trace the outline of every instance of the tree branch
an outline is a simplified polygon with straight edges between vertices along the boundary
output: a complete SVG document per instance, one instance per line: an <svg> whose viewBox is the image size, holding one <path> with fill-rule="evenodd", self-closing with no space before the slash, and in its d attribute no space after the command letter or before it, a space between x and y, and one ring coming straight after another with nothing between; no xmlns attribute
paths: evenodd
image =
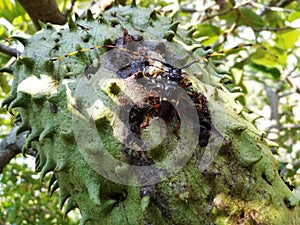
<svg viewBox="0 0 300 225"><path fill-rule="evenodd" d="M73 9L74 5L76 1L77 0L72 0L71 3L71 7L70 8L65 10L64 14L63 14L65 18L68 18Z"/></svg>
<svg viewBox="0 0 300 225"><path fill-rule="evenodd" d="M295 83L291 77L287 77L286 79L289 84L295 91L295 92L300 94L300 86L296 84L296 81Z"/></svg>
<svg viewBox="0 0 300 225"><path fill-rule="evenodd" d="M270 106L271 111L270 120L275 120L277 125L279 122L279 97L277 91L273 91L272 88L269 87L265 85L265 89L267 96L269 100Z"/></svg>
<svg viewBox="0 0 300 225"><path fill-rule="evenodd" d="M234 10L236 10L240 7L246 6L246 5L250 4L251 1L247 1L243 2L237 5L232 5L234 6L223 11L216 14L215 14L208 16L207 17L202 20L205 21L206 21L216 17L218 17L222 15L226 14Z"/></svg>
<svg viewBox="0 0 300 225"><path fill-rule="evenodd" d="M67 21L67 16L68 16L70 12L66 11L65 15L60 12L58 8L57 4L55 0L30 0L32 1L24 0L18 0L23 7L29 15L32 20L34 24L36 29L40 31L41 27L38 21L42 22L47 23L47 22L60 25L64 25ZM72 8L75 1L76 0L72 0Z"/></svg>
<svg viewBox="0 0 300 225"><path fill-rule="evenodd" d="M19 126L20 125L17 125L12 128L10 132L4 139L0 144L0 174L1 174L6 165L10 162L10 160L20 153L25 141L25 136L27 132L24 132L16 136L16 132Z"/></svg>
<svg viewBox="0 0 300 225"><path fill-rule="evenodd" d="M17 50L18 49L11 48L5 45L1 44L0 45L0 52L4 53L8 55L16 57L22 53Z"/></svg>
<svg viewBox="0 0 300 225"><path fill-rule="evenodd" d="M279 6L277 7L284 7L290 4L290 3L294 1L295 0L285 0L277 5Z"/></svg>
<svg viewBox="0 0 300 225"><path fill-rule="evenodd" d="M272 6L269 6L261 4L251 1L250 4L254 7L258 8L262 8L266 10L274 11L283 12L290 13L294 11L295 10L285 9L284 10L283 6L276 7Z"/></svg>

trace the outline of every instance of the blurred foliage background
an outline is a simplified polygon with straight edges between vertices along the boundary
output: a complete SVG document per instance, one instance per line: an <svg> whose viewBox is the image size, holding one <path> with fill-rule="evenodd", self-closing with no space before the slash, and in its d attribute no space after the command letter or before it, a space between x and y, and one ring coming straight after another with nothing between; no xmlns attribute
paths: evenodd
<svg viewBox="0 0 300 225"><path fill-rule="evenodd" d="M175 1L151 0L137 1L137 6L150 7L181 22L179 26L188 27L193 26L196 30L194 38L205 47L210 46L211 51L221 51L238 45L239 48L229 51L223 56L217 56L218 71L225 71L230 79L223 81L229 91L244 93L238 100L257 116L256 124L260 129L265 131L267 138L279 145L272 149L274 156L278 159L281 176L296 187L294 191L300 191L300 51L299 47L300 25L300 2L289 0L241 1L227 0L192 0L188 1L180 0ZM49 194L40 182L39 177L34 171L31 157L18 156L8 165L0 176L0 224L78 224L79 213L74 212L70 214L69 219L64 219L62 214L58 207L58 196L54 193L51 199ZM0 0L0 44L22 51L23 47L13 36L29 37L36 32L36 26L17 0ZM111 1L83 0L72 1L64 0L57 0L58 7L61 12L71 8L73 2L71 17L75 13L84 18L86 9L91 9L95 17L111 3ZM1 109L0 120L1 138L5 137L13 125L14 116L8 114L5 110ZM0 102L4 99L9 92L13 77L4 71L0 76ZM15 58L0 52L0 68L10 65L14 62ZM119 1L123 4L131 4L127 1ZM46 178L45 183L50 182Z"/></svg>

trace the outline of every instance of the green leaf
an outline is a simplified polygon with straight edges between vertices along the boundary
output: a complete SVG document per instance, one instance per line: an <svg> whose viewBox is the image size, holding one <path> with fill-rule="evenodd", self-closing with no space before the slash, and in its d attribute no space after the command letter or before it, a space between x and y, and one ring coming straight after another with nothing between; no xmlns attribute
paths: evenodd
<svg viewBox="0 0 300 225"><path fill-rule="evenodd" d="M12 13L13 9L13 5L11 1L4 0L0 0L0 17L2 17L11 22L13 20L14 16Z"/></svg>
<svg viewBox="0 0 300 225"><path fill-rule="evenodd" d="M227 13L218 17L221 17L219 18L226 21L226 25L227 27L231 27L233 23L235 23L237 20L238 15L236 11L231 11Z"/></svg>
<svg viewBox="0 0 300 225"><path fill-rule="evenodd" d="M25 14L25 12L23 8L21 6L16 0L15 2L17 3L13 4L12 1L6 0L0 0L0 17L2 17L6 19L7 21L12 22L16 16L23 15Z"/></svg>
<svg viewBox="0 0 300 225"><path fill-rule="evenodd" d="M257 49L256 52L250 55L250 59L253 63L264 66L269 67L284 66L286 63L287 55L286 51L283 50L278 48L272 47L267 47L266 49L260 48Z"/></svg>
<svg viewBox="0 0 300 225"><path fill-rule="evenodd" d="M243 71L239 69L235 68L232 68L231 71L233 77L235 81L236 85L240 85L243 81Z"/></svg>
<svg viewBox="0 0 300 225"><path fill-rule="evenodd" d="M7 32L7 28L3 25L0 25L0 39L3 40L7 38L8 36Z"/></svg>
<svg viewBox="0 0 300 225"><path fill-rule="evenodd" d="M275 28L286 26L285 22L285 16L275 11L273 11L267 10L263 18L264 18L264 26L270 28L272 28L277 29Z"/></svg>
<svg viewBox="0 0 300 225"><path fill-rule="evenodd" d="M278 47L286 50L290 48L294 47L295 44L298 40L300 36L300 31L299 31L295 29L294 30L290 30L282 31L278 32L276 38L276 46Z"/></svg>
<svg viewBox="0 0 300 225"><path fill-rule="evenodd" d="M14 1L15 3L14 7L14 11L16 15L26 15L27 14L23 7L22 6L19 2L20 1Z"/></svg>
<svg viewBox="0 0 300 225"><path fill-rule="evenodd" d="M288 16L287 21L290 22L294 21L295 20L300 18L300 12L299 11L295 11L293 12Z"/></svg>
<svg viewBox="0 0 300 225"><path fill-rule="evenodd" d="M239 8L239 10L241 14L241 18L242 24L253 27L254 28L262 28L264 25L264 23L261 17L251 10L252 9L247 8L243 7L245 8Z"/></svg>
<svg viewBox="0 0 300 225"><path fill-rule="evenodd" d="M219 35L221 34L221 31L219 27L208 24L199 24L201 25L197 25L199 26L197 27L201 35L202 36Z"/></svg>
<svg viewBox="0 0 300 225"><path fill-rule="evenodd" d="M8 81L5 75L4 77L3 75L4 74L0 75L0 86L2 90L5 94L8 94L10 91L10 84L9 86Z"/></svg>
<svg viewBox="0 0 300 225"><path fill-rule="evenodd" d="M24 23L24 20L22 16L18 16L14 18L12 22L12 23L14 26L18 26Z"/></svg>
<svg viewBox="0 0 300 225"><path fill-rule="evenodd" d="M10 59L12 57L6 54L0 53L0 65L5 65Z"/></svg>
<svg viewBox="0 0 300 225"><path fill-rule="evenodd" d="M276 46L282 49L284 49L286 50L293 47L298 40L300 35L300 31L296 29L292 29L292 30L279 31L276 36Z"/></svg>
<svg viewBox="0 0 300 225"><path fill-rule="evenodd" d="M251 67L256 68L254 69L260 72L264 75L265 78L270 78L274 80L278 80L279 77L280 79L281 73L277 68L273 67L266 67L266 66L253 63L252 65L251 63Z"/></svg>
<svg viewBox="0 0 300 225"><path fill-rule="evenodd" d="M203 37L207 37L207 39L204 39L206 40L201 43L204 45L210 45L216 41L217 39L218 41L219 36L221 33L221 32L220 28L209 24L201 24L197 26L199 33L195 34L195 38Z"/></svg>

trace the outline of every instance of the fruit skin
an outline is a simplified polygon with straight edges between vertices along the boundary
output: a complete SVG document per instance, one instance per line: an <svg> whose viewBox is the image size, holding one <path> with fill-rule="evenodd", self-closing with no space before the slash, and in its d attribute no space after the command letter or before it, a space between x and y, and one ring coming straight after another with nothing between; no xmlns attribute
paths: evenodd
<svg viewBox="0 0 300 225"><path fill-rule="evenodd" d="M195 48L196 42L192 40L193 30L184 30L178 27L178 22L172 22L170 18L164 17L154 10L132 7L112 8L95 20L90 17L86 20L69 21L69 29L57 31L47 24L42 32L23 42L25 46L25 51L11 70L14 75L11 94L2 102L11 112L15 107L23 120L18 132L29 131L23 151L30 147L37 150L36 169L40 174L42 180L49 173L53 176L49 185L50 194L59 188L60 208L66 205L65 214L78 206L82 215L81 224L234 224L268 224L272 225L295 224L300 215L296 199L277 173L277 164L262 133L253 126L250 116L235 100L236 96L226 91L215 75L219 74L210 63L199 71L200 75L191 77L194 87L207 96L208 106L212 113L216 104L220 103L225 112L226 128L222 133L224 138L219 151L211 164L205 170L199 167L199 162L204 151L209 154L209 150L198 146L189 162L175 175L159 183L142 187L122 185L106 179L95 172L83 157L76 141L74 126L72 119L74 108L73 96L80 79L86 75L87 68L98 68L103 50L90 51L55 62L49 61L51 57L63 55L67 53L97 45L112 44L123 35L124 29L128 30L129 34L140 34L145 40L177 42L189 49ZM121 160L126 161L121 145L115 137L113 123L112 108L102 110L102 116L98 121L98 130L104 143L108 144L110 153ZM174 144L162 146L161 151L164 153L173 148ZM216 116L213 121L215 126L225 122ZM176 143L176 137L174 136L170 143ZM82 30L82 27L87 27L88 31ZM107 90L107 95L113 95Z"/></svg>

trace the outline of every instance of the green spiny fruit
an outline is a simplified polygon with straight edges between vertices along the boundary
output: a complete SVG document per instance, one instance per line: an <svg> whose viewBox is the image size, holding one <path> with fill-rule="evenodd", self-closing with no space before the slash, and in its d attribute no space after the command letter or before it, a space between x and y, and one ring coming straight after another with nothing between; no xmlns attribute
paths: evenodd
<svg viewBox="0 0 300 225"><path fill-rule="evenodd" d="M114 115L115 110L124 107L129 97L138 98L146 91L141 87L134 88L135 79L109 79L111 73L101 69L108 65L114 71L116 65L109 54L103 55L107 49L103 48L89 51L83 49L101 45L117 45L120 41L125 44L135 42L134 38L150 41L147 48L154 48L142 62L137 61L140 67L143 63L154 58L160 58L151 63L159 63L169 56L168 64L153 67L158 70L157 78L176 68L175 61L187 61L183 51L171 45L166 54L159 54L156 48L162 43L168 47L167 42L176 43L200 56L202 50L193 39L194 29L184 30L169 18L163 17L153 10L133 7L112 8L96 19L69 21L69 29L57 31L47 25L43 31L27 40L22 40L26 50L11 69L14 79L11 93L3 103L11 112L15 107L23 120L18 132L29 130L23 152L30 148L37 150L36 169L41 175L41 181L49 173L53 174L48 188L51 194L59 188L60 198L59 208L65 206L65 214L78 206L82 216L81 224L173 224L267 224L272 225L293 224L297 223L297 201L289 189L277 173L277 164L263 135L251 124L251 117L235 100L237 96L227 91L219 82L223 76L218 73L209 59L203 67L190 68L188 76L192 86L188 83L181 84L187 96L191 98L197 109L196 117L209 127L210 143L206 142L201 135L194 140L188 136L194 133L186 129L183 133L184 121L176 116L176 110L166 103L160 100L160 107L168 110L175 115L169 117L159 108L135 105L136 108L128 111L130 127L137 139L150 140L154 146L151 151L134 151L124 146L122 138L126 137L126 128L122 127ZM190 157L178 171L168 174L168 166L177 167L167 163L157 170L155 163L170 155L179 142L188 145L197 141L194 149L187 149ZM83 116L86 104L99 100L93 112L94 127L85 126L89 120ZM106 160L101 148L105 149L117 160L131 166L136 166L134 172L122 164L114 164ZM164 131L156 124L143 124L148 119L155 121L154 116L163 117L166 122ZM147 76L150 66L145 66L134 76ZM63 59L54 61L49 60L76 51L82 52ZM98 90L99 77L107 82L105 88ZM119 95L125 87L130 90L131 84L133 88L123 96ZM168 134L163 141L158 137L161 131ZM147 96L149 106L150 99L156 103L157 99ZM127 69L138 70L131 63ZM140 167L151 168L139 173ZM199 114L203 109L208 110L207 114ZM151 178L161 180L161 182L151 182ZM100 144L95 139L95 135L101 139ZM124 75L126 70L116 70ZM157 139L162 142L155 146ZM116 53L119 49L108 51ZM98 170L105 170L105 175ZM106 166L114 171L106 170Z"/></svg>

